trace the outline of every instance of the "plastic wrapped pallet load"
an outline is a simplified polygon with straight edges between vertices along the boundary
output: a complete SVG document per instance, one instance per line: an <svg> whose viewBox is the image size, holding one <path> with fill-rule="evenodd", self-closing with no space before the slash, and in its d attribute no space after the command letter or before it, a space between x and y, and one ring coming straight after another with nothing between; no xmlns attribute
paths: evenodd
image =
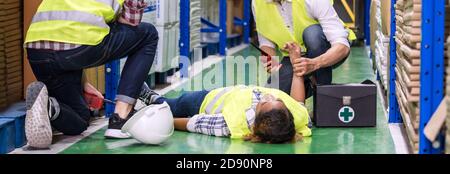
<svg viewBox="0 0 450 174"><path fill-rule="evenodd" d="M159 72L165 72L169 70L178 66L178 57L179 53L178 49L179 45L179 0L145 0L149 5L143 16L143 22L152 23L156 28L158 32L159 39L158 43L158 47L153 65L150 73ZM121 61L121 66L122 68L125 62Z"/></svg>
<svg viewBox="0 0 450 174"><path fill-rule="evenodd" d="M372 52L375 60L374 64L377 71L379 75L381 84L385 88L383 89L388 89L388 71L387 64L388 58L389 36L383 31L384 25L382 18L384 17L381 10L382 5L380 0L373 0L372 3L373 7L372 12L374 19L371 19L371 26L373 26L371 30L373 37L374 42L372 46L373 48Z"/></svg>
<svg viewBox="0 0 450 174"><path fill-rule="evenodd" d="M190 30L190 48L192 52L194 48L200 47L201 39L201 31L202 23L201 25L202 7L201 9L202 5L203 2L199 0L191 0L190 4L191 9Z"/></svg>
<svg viewBox="0 0 450 174"><path fill-rule="evenodd" d="M383 34L381 31L377 31L377 38L375 48L375 58L378 71L381 79L382 84L386 89L388 84L387 79L387 62L388 54L389 38Z"/></svg>
<svg viewBox="0 0 450 174"><path fill-rule="evenodd" d="M395 83L397 92L396 93L400 110L408 137L411 149L416 153L418 152L418 131L420 116L419 117L420 75L420 63L421 23L421 0L398 0L395 6L397 14L396 15L396 26L397 30L396 34L397 52L397 60L395 69L397 78Z"/></svg>

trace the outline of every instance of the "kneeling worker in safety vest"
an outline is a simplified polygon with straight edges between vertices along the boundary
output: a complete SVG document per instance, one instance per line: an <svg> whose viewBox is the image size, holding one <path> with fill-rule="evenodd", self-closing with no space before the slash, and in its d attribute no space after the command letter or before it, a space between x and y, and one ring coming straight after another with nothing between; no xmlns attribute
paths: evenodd
<svg viewBox="0 0 450 174"><path fill-rule="evenodd" d="M28 86L26 98L27 102L26 135L30 146L38 148L48 148L52 141L52 128L67 135L79 135L88 128L91 115L87 104L83 96L85 92L97 95L98 97L103 98L102 94L86 81L83 75L83 69L99 66L113 60L128 57L122 72L117 92L115 112L109 122L108 130L105 136L117 138L125 138L129 136L120 132L122 125L133 115L134 104L140 95L142 86L153 63L158 42L158 32L153 25L141 22L143 11L148 5L142 0L43 0L34 16L30 27L27 33L24 45L27 51L29 61L32 69L39 82L35 82Z"/></svg>
<svg viewBox="0 0 450 174"><path fill-rule="evenodd" d="M281 143L292 142L304 136L311 136L311 131L309 127L309 118L307 110L303 105L305 98L303 78L295 75L292 79L292 90L289 95L280 90L253 86L237 86L221 88L210 91L201 91L184 93L181 97L173 99L166 99L154 93L143 100L147 104L160 104L164 102L168 103L175 118L175 129L180 130L216 136L221 136L235 138L243 138L252 142L273 143ZM300 48L293 47L287 49L298 50L290 56L300 58Z"/></svg>
<svg viewBox="0 0 450 174"><path fill-rule="evenodd" d="M305 77L306 96L309 97L313 95L314 84L330 84L332 81L332 68L337 66L343 62L350 52L350 45L349 41L355 40L356 36L352 30L346 28L344 24L337 14L333 6L333 0L253 0L252 5L259 40L260 48L272 57L277 56L277 50L280 50L284 57L281 62L277 62L275 58L268 62L267 56L262 56L262 62L265 63L266 69L270 72L272 66L276 67L281 66L279 69L279 89L289 94L291 90L291 78L295 72ZM288 58L288 53L282 50L286 44L291 42L298 43L302 48L302 52L306 53L303 57L295 62L291 63Z"/></svg>

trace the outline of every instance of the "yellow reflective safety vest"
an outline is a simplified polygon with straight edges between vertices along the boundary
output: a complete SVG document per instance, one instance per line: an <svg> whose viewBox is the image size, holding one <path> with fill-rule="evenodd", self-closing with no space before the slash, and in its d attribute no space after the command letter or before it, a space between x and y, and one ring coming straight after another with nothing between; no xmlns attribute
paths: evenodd
<svg viewBox="0 0 450 174"><path fill-rule="evenodd" d="M315 24L319 24L319 22L308 15L305 3L305 0L292 0L292 7L293 31L293 35L286 26L282 17L279 12L275 3L264 0L255 0L254 5L256 23L256 27L258 32L276 44L279 48L283 48L286 43L291 42L295 42L299 44L302 48L302 50L306 50L303 40L303 31L308 27ZM356 36L353 31L347 28L349 32L349 40L355 40ZM287 57L288 53L283 51L282 51L283 55ZM293 10L295 9L305 9L303 10ZM346 25L343 23L344 27Z"/></svg>
<svg viewBox="0 0 450 174"><path fill-rule="evenodd" d="M31 42L40 41L44 40L83 45L98 45L110 31L108 23L113 21L121 10L124 0L43 0L34 16L25 40L25 44Z"/></svg>
<svg viewBox="0 0 450 174"><path fill-rule="evenodd" d="M307 109L287 94L277 89L266 88L254 86L235 86L216 89L208 93L201 106L199 113L202 114L217 114L221 113L223 115L231 134L231 138L242 138L246 135L250 134L251 132L247 123L246 115L246 111L252 107L252 101L253 91L257 90L264 94L270 94L282 100L288 109L293 114L296 131L304 136L311 136L311 131L308 126L309 118Z"/></svg>

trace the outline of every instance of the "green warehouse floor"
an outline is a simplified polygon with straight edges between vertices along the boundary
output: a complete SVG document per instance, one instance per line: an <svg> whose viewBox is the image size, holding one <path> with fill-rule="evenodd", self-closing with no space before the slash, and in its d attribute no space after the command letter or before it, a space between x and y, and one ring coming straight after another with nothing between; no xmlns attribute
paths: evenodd
<svg viewBox="0 0 450 174"><path fill-rule="evenodd" d="M105 139L103 136L106 127L99 130L68 147L60 152L64 154L152 154L192 154L190 153L201 154L246 153L291 154L291 153L302 154L333 153L344 154L359 153L370 154L379 153L383 154L388 153L396 153L396 151L387 120L383 110L382 99L378 96L377 126L373 128L313 128L313 136L305 138L301 141L294 144L256 144L239 140L232 140L228 138L210 137L212 136L181 132L175 132L171 139L162 145L158 146L143 145L132 139L124 140L115 140ZM333 82L338 83L359 83L366 79L375 80L374 72L370 61L363 47L353 47L350 56L344 64L333 71ZM249 47L238 52L233 55L241 55L245 57L252 55L256 56L259 55L258 51ZM167 92L166 97L176 97L181 93L173 91ZM308 99L307 104L308 109L312 109L311 103ZM245 73L246 76L255 75L252 73ZM198 76L194 78L202 78Z"/></svg>

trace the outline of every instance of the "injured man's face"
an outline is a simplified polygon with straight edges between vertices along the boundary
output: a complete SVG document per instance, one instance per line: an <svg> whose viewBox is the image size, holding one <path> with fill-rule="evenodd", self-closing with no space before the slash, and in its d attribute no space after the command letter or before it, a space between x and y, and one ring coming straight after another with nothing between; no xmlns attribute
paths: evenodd
<svg viewBox="0 0 450 174"><path fill-rule="evenodd" d="M252 134L247 139L253 142L274 143L282 143L291 142L296 140L296 134L294 120L292 113L288 110L285 104L279 99L274 96L269 94L265 94L261 99L261 101L257 104L256 108L256 112L255 121L252 130Z"/></svg>
<svg viewBox="0 0 450 174"><path fill-rule="evenodd" d="M265 94L261 99L261 101L257 104L255 113L257 114L255 115L260 115L260 113L263 113L268 112L272 110L285 110L287 109L281 99L279 99L274 96L270 94Z"/></svg>

